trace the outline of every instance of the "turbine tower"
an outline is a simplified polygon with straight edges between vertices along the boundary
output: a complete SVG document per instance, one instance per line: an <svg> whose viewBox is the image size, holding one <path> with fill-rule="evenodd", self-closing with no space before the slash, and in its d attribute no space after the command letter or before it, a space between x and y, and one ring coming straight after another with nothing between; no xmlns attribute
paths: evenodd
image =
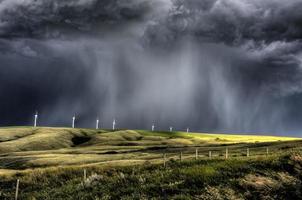
<svg viewBox="0 0 302 200"><path fill-rule="evenodd" d="M72 118L72 128L75 128L75 114Z"/></svg>
<svg viewBox="0 0 302 200"><path fill-rule="evenodd" d="M99 119L97 117L96 122L96 129L99 129Z"/></svg>
<svg viewBox="0 0 302 200"><path fill-rule="evenodd" d="M34 127L38 126L37 125L38 116L38 112L36 112L34 116Z"/></svg>
<svg viewBox="0 0 302 200"><path fill-rule="evenodd" d="M155 127L154 123L153 125L152 123L152 131L154 131Z"/></svg>
<svg viewBox="0 0 302 200"><path fill-rule="evenodd" d="M189 128L188 129L187 127L186 132L189 133Z"/></svg>
<svg viewBox="0 0 302 200"><path fill-rule="evenodd" d="M112 129L115 130L116 120L114 118L112 125Z"/></svg>
<svg viewBox="0 0 302 200"><path fill-rule="evenodd" d="M173 130L173 127L171 125L170 127L170 132L174 131Z"/></svg>

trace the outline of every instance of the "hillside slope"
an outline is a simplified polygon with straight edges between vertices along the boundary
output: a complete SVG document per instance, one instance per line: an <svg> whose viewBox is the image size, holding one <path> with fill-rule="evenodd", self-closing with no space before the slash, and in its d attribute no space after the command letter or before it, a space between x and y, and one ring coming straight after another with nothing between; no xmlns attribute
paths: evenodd
<svg viewBox="0 0 302 200"><path fill-rule="evenodd" d="M17 128L13 127L14 128L0 128L0 153L9 152L24 151L47 150L51 150L81 146L100 146L104 145L117 146L129 146L152 145L199 145L203 144L240 143L266 142L283 141L289 141L296 140L299 138L268 136L242 135L218 134L174 132L155 132L139 130L118 130L114 131L110 130L80 129L74 128L59 128L41 127L37 128L29 127L28 128L24 127Z"/></svg>
<svg viewBox="0 0 302 200"><path fill-rule="evenodd" d="M281 149L295 148L300 145L302 141L297 138L284 137L241 135L216 134L173 132L154 132L143 130L106 130L84 129L62 128L39 127L35 128L31 127L11 127L0 129L0 168L5 169L22 169L40 167L71 165L110 164L122 164L141 163L146 161L161 162L163 152L169 153L170 157L176 157L181 150L185 156L192 156L196 148L199 148L199 157L205 157L209 151L213 151L213 157L218 156L222 156L226 146L229 148L229 154L232 156L241 156L247 147L251 148L251 154L259 154L264 152L266 147L270 147L271 151Z"/></svg>
<svg viewBox="0 0 302 200"><path fill-rule="evenodd" d="M20 199L182 199L219 199L252 199L301 199L302 179L301 180L302 158L301 154L302 146L302 140L298 138L263 136L169 132L152 132L144 130L103 130L41 127L9 127L11 128L0 128L0 199L10 199L14 198L16 179L20 180L20 188L19 195ZM83 176L84 168L87 176Z"/></svg>

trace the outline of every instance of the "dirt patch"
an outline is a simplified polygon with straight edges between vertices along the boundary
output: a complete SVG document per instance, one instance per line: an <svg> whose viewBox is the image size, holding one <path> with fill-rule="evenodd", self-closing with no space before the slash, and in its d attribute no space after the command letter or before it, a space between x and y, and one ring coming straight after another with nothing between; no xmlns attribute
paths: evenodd
<svg viewBox="0 0 302 200"><path fill-rule="evenodd" d="M73 142L72 146L74 147L77 146L82 145L90 141L91 139L91 137L87 136L74 136L72 139L72 144Z"/></svg>
<svg viewBox="0 0 302 200"><path fill-rule="evenodd" d="M118 154L120 152L114 151L105 151L107 152L99 153L100 154Z"/></svg>
<svg viewBox="0 0 302 200"><path fill-rule="evenodd" d="M269 188L277 188L279 187L279 183L278 181L273 179L269 177L258 175L250 174L246 176L245 177L245 178L241 180L240 185L246 188L251 188L257 190L261 190Z"/></svg>
<svg viewBox="0 0 302 200"><path fill-rule="evenodd" d="M214 200L212 199L219 200L226 200L224 199L233 200L243 200L244 198L230 188L226 187L222 188L223 187L215 187L207 186L203 191L201 195L195 196L196 199L209 200Z"/></svg>

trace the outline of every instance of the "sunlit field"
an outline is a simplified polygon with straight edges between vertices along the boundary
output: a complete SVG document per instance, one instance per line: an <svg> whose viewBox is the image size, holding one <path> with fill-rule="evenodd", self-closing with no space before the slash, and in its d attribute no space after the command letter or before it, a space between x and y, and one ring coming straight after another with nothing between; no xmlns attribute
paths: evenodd
<svg viewBox="0 0 302 200"><path fill-rule="evenodd" d="M227 196L227 199L252 199L255 195L261 199L263 195L274 195L280 199L287 199L289 194L284 193L288 188L295 191L300 188L301 182L299 172L302 168L300 152L302 142L300 138L268 136L217 134L135 130L107 130L37 127L9 127L0 129L0 177L0 198L11 199L16 193L16 181L20 180L20 187L18 193L20 199L150 199L210 199L215 195L215 199L222 199ZM292 198L301 198L300 193L292 192Z"/></svg>
<svg viewBox="0 0 302 200"><path fill-rule="evenodd" d="M0 168L5 169L21 169L42 167L72 165L113 164L126 164L141 163L146 161L157 162L162 159L163 152L172 156L182 151L185 156L192 156L198 147L199 153L198 157L205 157L209 151L213 151L213 156L224 154L226 144L230 155L238 155L244 152L246 147L251 148L251 154L255 154L265 150L265 146L271 146L271 151L281 147L278 146L286 146L288 142L292 141L292 145L301 143L297 138L265 136L235 135L194 133L176 132L154 132L142 130L106 130L84 129L60 128L50 128L14 127L0 129Z"/></svg>

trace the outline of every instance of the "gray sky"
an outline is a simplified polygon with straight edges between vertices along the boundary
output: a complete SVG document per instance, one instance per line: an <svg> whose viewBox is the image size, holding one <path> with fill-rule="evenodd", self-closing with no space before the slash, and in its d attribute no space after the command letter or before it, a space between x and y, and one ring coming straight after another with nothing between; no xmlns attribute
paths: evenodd
<svg viewBox="0 0 302 200"><path fill-rule="evenodd" d="M99 117L101 126L109 128L114 117L117 121L117 127L126 128L148 129L154 122L158 129L167 130L172 125L177 130L184 130L189 126L191 130L214 132L240 132L264 133L301 136L302 120L302 11L302 2L298 0L272 0L268 1L258 0L83 0L0 0L0 126L32 124L34 111L39 110L39 121L40 125L57 126L70 125L72 116L76 114L78 127L94 127L95 119Z"/></svg>

